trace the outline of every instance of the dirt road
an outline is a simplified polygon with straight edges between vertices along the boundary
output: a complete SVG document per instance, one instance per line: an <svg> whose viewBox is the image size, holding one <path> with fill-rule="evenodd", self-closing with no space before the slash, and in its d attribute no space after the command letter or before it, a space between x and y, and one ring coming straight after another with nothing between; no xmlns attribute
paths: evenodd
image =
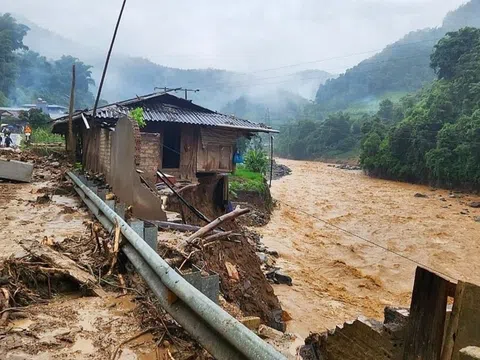
<svg viewBox="0 0 480 360"><path fill-rule="evenodd" d="M445 190L433 190L428 187L369 178L359 171L340 170L323 163L283 160L278 160L293 170L293 174L273 182L272 194L280 203L268 225L259 229L267 246L280 252L278 263L293 280L293 286L276 285L275 290L283 306L294 318L288 324L289 331L305 336L311 331L322 331L361 315L382 319L384 307L388 305L408 306L416 264L325 224L322 219L444 273L454 278L480 283L480 266L478 262L480 251L480 223L475 221L475 217L480 217L480 210L467 206L472 201L479 201L479 197L448 194ZM425 194L426 198L414 197L416 193Z"/></svg>
<svg viewBox="0 0 480 360"><path fill-rule="evenodd" d="M107 359L120 343L141 331L141 325L137 317L133 315L136 304L132 296L119 297L119 293L109 292L107 298L89 297L82 297L80 293L68 293L55 296L44 303L33 304L25 308L23 318L11 320L2 329L0 340L0 359ZM0 268L2 262L11 256L19 258L26 254L20 244L21 239L29 239L41 241L62 242L66 238L90 237L90 230L88 224L92 219L77 197L72 194L58 195L42 200L45 194L60 191L58 179L63 171L49 164L42 164L40 157L35 165L33 182L28 184L0 181ZM149 333L123 346L117 360L156 359L159 352L152 335Z"/></svg>

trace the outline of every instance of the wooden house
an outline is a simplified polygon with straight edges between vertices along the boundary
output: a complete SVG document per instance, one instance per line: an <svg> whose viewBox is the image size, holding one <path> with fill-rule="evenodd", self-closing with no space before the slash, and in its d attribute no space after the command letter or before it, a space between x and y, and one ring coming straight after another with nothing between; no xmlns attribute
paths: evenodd
<svg viewBox="0 0 480 360"><path fill-rule="evenodd" d="M110 133L115 130L116 123L121 116L129 115L132 110L142 108L146 126L140 128L136 136L136 166L144 172L144 177L153 183L157 182L157 168L178 179L195 182L201 176L230 173L234 170L234 157L237 139L251 136L257 132L272 133L277 132L269 127L210 110L178 97L163 93L156 93L99 107L94 118L91 110L77 111L73 117L73 127L78 155L88 170L101 173L108 172L110 164ZM54 121L53 132L58 134L67 135L68 115Z"/></svg>

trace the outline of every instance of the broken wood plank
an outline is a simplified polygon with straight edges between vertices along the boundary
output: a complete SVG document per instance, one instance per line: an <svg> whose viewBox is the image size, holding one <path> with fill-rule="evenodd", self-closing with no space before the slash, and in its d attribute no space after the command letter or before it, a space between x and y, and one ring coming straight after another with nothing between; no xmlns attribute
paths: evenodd
<svg viewBox="0 0 480 360"><path fill-rule="evenodd" d="M185 224L181 224L165 221L159 221L145 220L146 223L150 223L156 226L160 229L173 230L175 230L183 232L195 232L197 231L202 227L193 225ZM222 231L219 230L213 230L214 233L218 233Z"/></svg>
<svg viewBox="0 0 480 360"><path fill-rule="evenodd" d="M439 360L441 353L445 324L447 300L447 296L449 291L449 281L434 273L417 266L408 323L405 334L405 338L403 360Z"/></svg>
<svg viewBox="0 0 480 360"><path fill-rule="evenodd" d="M72 278L80 284L90 289L98 296L103 297L107 296L107 293L100 287L96 283L96 278L78 266L73 260L49 247L41 245L40 243L34 240L23 240L19 243L29 254L40 259L51 266L57 269L61 269L64 273Z"/></svg>
<svg viewBox="0 0 480 360"><path fill-rule="evenodd" d="M241 215L248 213L251 210L247 209L242 209L238 207L233 211L221 216L205 226L201 228L193 234L187 239L187 244L197 238L201 238L205 235L219 226L225 221L232 220Z"/></svg>
<svg viewBox="0 0 480 360"><path fill-rule="evenodd" d="M0 160L0 178L10 180L24 182L31 182L32 175L33 171L33 164L28 163L14 160Z"/></svg>
<svg viewBox="0 0 480 360"><path fill-rule="evenodd" d="M463 295L465 287L463 282L459 281L456 287L456 290L454 296L454 301L450 317L446 331L445 339L441 357L441 360L451 360L455 344L455 340L457 336L459 317L460 312L462 305Z"/></svg>
<svg viewBox="0 0 480 360"><path fill-rule="evenodd" d="M463 287L464 287L462 296L461 305L459 308L458 321L458 326L455 341L452 359L454 360L458 360L460 351L462 349L469 346L480 346L480 305L479 307L480 299L480 286L467 282L463 282Z"/></svg>

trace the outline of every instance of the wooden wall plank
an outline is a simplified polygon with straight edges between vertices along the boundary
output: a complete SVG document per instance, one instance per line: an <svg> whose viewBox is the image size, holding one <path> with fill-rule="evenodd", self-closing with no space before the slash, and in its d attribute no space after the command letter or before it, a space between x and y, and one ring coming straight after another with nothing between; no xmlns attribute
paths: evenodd
<svg viewBox="0 0 480 360"><path fill-rule="evenodd" d="M409 320L405 335L405 340L403 360L440 360L444 332L448 290L449 292L449 281L421 267L417 267L411 303Z"/></svg>
<svg viewBox="0 0 480 360"><path fill-rule="evenodd" d="M480 287L474 284L463 282L463 288L464 286L458 317L458 327L455 339L455 342L452 359L455 360L459 359L459 350L468 346L475 346L480 347Z"/></svg>
<svg viewBox="0 0 480 360"><path fill-rule="evenodd" d="M181 143L180 148L181 152L180 161L180 169L181 177L185 179L192 180L196 179L197 159L197 150L198 134L196 137L196 132L194 127L190 126L182 126L181 131Z"/></svg>
<svg viewBox="0 0 480 360"><path fill-rule="evenodd" d="M233 147L231 146L222 146L221 144L220 149L219 169L225 171L232 171L233 169Z"/></svg>

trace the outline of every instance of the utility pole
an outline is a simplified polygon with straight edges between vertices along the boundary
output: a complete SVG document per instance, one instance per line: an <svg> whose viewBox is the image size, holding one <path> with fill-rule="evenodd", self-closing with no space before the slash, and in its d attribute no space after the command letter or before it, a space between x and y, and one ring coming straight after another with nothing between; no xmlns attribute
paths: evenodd
<svg viewBox="0 0 480 360"><path fill-rule="evenodd" d="M267 106L265 114L265 124L269 126L271 125L271 121L269 108Z"/></svg>
<svg viewBox="0 0 480 360"><path fill-rule="evenodd" d="M73 131L73 116L75 97L76 74L75 63L72 66L72 79L70 99L69 109L68 128L68 132L67 151L72 161L75 161L76 143L74 140Z"/></svg>
<svg viewBox="0 0 480 360"><path fill-rule="evenodd" d="M188 100L188 92L193 92L195 93L200 91L200 89L191 89L179 87L180 88L175 88L159 87L155 87L154 90L161 90L165 91L163 93L165 94L173 91L174 92L181 91L183 90L185 95L184 96L185 100Z"/></svg>
<svg viewBox="0 0 480 360"><path fill-rule="evenodd" d="M175 88L159 87L154 87L154 91L159 90L163 90L163 93L166 94L170 92L174 92L182 90L183 88L179 87L181 88Z"/></svg>
<svg viewBox="0 0 480 360"><path fill-rule="evenodd" d="M95 102L92 115L92 118L95 119L96 113L102 90L109 63L113 48L115 42L119 27L122 17L126 3L126 0L123 0L119 15L117 21L114 31L110 46L108 51L106 59L101 78L96 99Z"/></svg>

